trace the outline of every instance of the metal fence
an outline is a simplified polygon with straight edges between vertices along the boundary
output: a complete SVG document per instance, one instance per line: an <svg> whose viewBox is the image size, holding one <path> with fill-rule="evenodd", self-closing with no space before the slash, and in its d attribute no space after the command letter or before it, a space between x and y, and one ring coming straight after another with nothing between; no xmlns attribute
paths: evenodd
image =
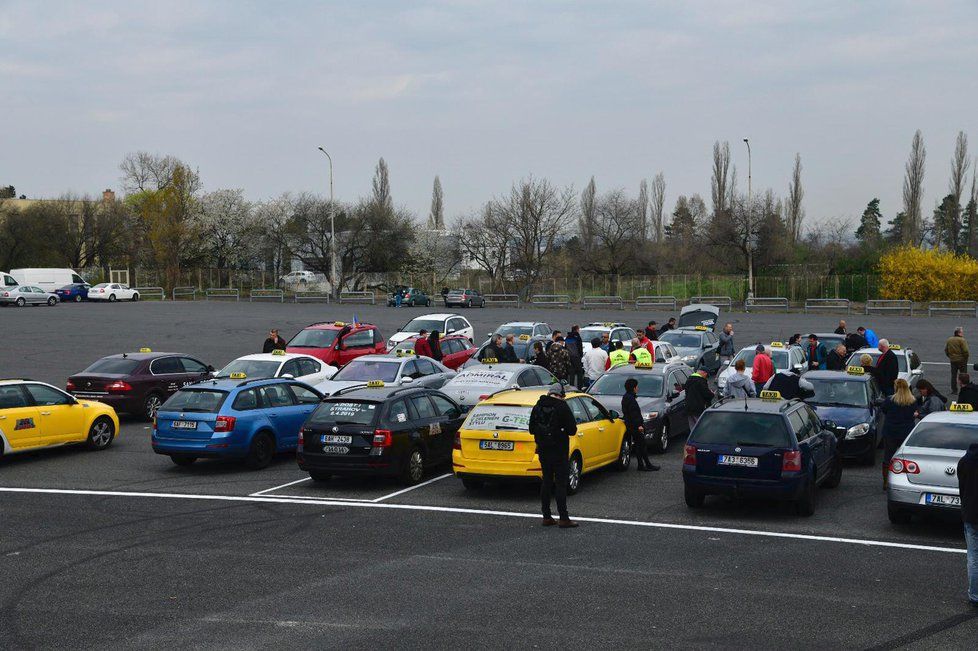
<svg viewBox="0 0 978 651"><path fill-rule="evenodd" d="M733 301L731 297L727 296L694 296L689 299L689 303L701 303L713 305L721 309L726 306L728 312L732 310Z"/></svg>
<svg viewBox="0 0 978 651"><path fill-rule="evenodd" d="M675 296L638 296L635 301L635 309L649 309L649 308L670 310L675 311L679 302Z"/></svg>
<svg viewBox="0 0 978 651"><path fill-rule="evenodd" d="M746 300L744 305L745 307L745 312L757 311L766 309L783 310L786 314L789 309L789 300L785 297L754 297Z"/></svg>
<svg viewBox="0 0 978 651"><path fill-rule="evenodd" d="M487 306L491 307L498 306L505 306L520 307L520 298L518 294L513 294L491 293L489 294L485 294L484 297Z"/></svg>
<svg viewBox="0 0 978 651"><path fill-rule="evenodd" d="M134 287L140 298L140 300L165 300L166 294L164 288L160 287Z"/></svg>
<svg viewBox="0 0 978 651"><path fill-rule="evenodd" d="M264 288L262 289L252 289L249 293L249 302L261 301L284 302L285 297L283 289Z"/></svg>
<svg viewBox="0 0 978 651"><path fill-rule="evenodd" d="M624 299L620 296L585 296L582 300L582 307L586 308L603 307L614 307L618 309L624 309Z"/></svg>
<svg viewBox="0 0 978 651"><path fill-rule="evenodd" d="M820 311L843 312L847 314L851 313L851 303L849 299L841 298L826 298L824 299L806 299L804 307L805 313Z"/></svg>
<svg viewBox="0 0 978 651"><path fill-rule="evenodd" d="M173 300L187 299L189 296L189 300L196 300L197 288L195 287L175 287L172 292L172 296Z"/></svg>
<svg viewBox="0 0 978 651"><path fill-rule="evenodd" d="M376 304L376 297L373 291L346 291L339 293L338 302L341 303L353 303Z"/></svg>
<svg viewBox="0 0 978 651"><path fill-rule="evenodd" d="M240 301L240 290L236 288L228 288L207 288L205 291L205 300L229 300Z"/></svg>
<svg viewBox="0 0 978 651"><path fill-rule="evenodd" d="M974 301L936 301L928 303L928 316L932 316L936 313L942 314L978 317L978 302Z"/></svg>
<svg viewBox="0 0 978 651"><path fill-rule="evenodd" d="M304 291L297 291L294 295L294 303L300 303L314 302L319 303L329 303L331 299L329 292L308 290Z"/></svg>
<svg viewBox="0 0 978 651"><path fill-rule="evenodd" d="M867 301L865 307L865 314L870 314L892 312L906 312L909 316L913 316L913 302L909 300L881 299Z"/></svg>
<svg viewBox="0 0 978 651"><path fill-rule="evenodd" d="M538 294L532 296L530 301L533 306L550 307L570 307L571 301L570 295L566 294Z"/></svg>

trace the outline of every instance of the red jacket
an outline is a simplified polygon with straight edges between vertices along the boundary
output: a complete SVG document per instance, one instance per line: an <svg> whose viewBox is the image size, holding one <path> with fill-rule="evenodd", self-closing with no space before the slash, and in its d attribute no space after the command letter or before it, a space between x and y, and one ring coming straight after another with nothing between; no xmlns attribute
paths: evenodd
<svg viewBox="0 0 978 651"><path fill-rule="evenodd" d="M765 353L757 353L753 361L752 368L752 381L756 383L765 383L773 376L774 372L773 363L769 356Z"/></svg>
<svg viewBox="0 0 978 651"><path fill-rule="evenodd" d="M431 357L431 350L430 343L426 337L421 337L416 340L414 348L416 355L420 356L424 356Z"/></svg>

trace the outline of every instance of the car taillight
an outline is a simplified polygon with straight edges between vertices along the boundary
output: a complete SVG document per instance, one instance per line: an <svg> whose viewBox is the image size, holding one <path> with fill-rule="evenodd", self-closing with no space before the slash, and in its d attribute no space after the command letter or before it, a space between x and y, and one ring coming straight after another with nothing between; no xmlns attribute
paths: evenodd
<svg viewBox="0 0 978 651"><path fill-rule="evenodd" d="M298 440L297 445L300 450L303 447L304 443L304 435L303 430L300 429L299 433L298 434Z"/></svg>
<svg viewBox="0 0 978 651"><path fill-rule="evenodd" d="M5 297L9 297L9 292L4 292L3 295Z"/></svg>
<svg viewBox="0 0 978 651"><path fill-rule="evenodd" d="M893 458L890 463L889 470L895 474L920 474L919 465L915 462L916 461L898 458Z"/></svg>
<svg viewBox="0 0 978 651"><path fill-rule="evenodd" d="M132 391L131 385L126 382L119 380L107 384L106 390L111 393L126 393Z"/></svg>
<svg viewBox="0 0 978 651"><path fill-rule="evenodd" d="M71 391L73 391L76 387L72 380L68 379L66 383L66 390L70 392Z"/></svg>
<svg viewBox="0 0 978 651"><path fill-rule="evenodd" d="M456 431L453 441L453 449L458 450L462 450L460 433Z"/></svg>
<svg viewBox="0 0 978 651"><path fill-rule="evenodd" d="M233 431L237 417L227 416L218 416L216 420L214 431L217 432L228 432Z"/></svg>
<svg viewBox="0 0 978 651"><path fill-rule="evenodd" d="M392 430L376 429L372 441L372 446L376 448L381 448L390 447L392 444Z"/></svg>
<svg viewBox="0 0 978 651"><path fill-rule="evenodd" d="M478 399L481 401L488 399L490 396L490 394L482 394L484 395L480 395Z"/></svg>
<svg viewBox="0 0 978 651"><path fill-rule="evenodd" d="M783 458L782 469L783 472L800 472L802 469L801 459L802 459L800 450L789 450L784 452Z"/></svg>
<svg viewBox="0 0 978 651"><path fill-rule="evenodd" d="M696 457L697 449L695 445L686 444L684 447L684 453L683 464L696 466Z"/></svg>

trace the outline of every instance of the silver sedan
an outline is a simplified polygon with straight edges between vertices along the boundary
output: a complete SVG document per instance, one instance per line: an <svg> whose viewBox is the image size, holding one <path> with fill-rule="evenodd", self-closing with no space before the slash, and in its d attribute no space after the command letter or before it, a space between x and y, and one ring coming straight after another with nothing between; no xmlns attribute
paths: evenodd
<svg viewBox="0 0 978 651"><path fill-rule="evenodd" d="M456 376L441 387L441 391L457 402L466 410L472 408L488 395L501 390L519 388L533 388L537 389L548 386L557 382L556 378L546 369L540 366L525 364L501 363L503 364L481 364L463 369Z"/></svg>
<svg viewBox="0 0 978 651"><path fill-rule="evenodd" d="M45 304L49 306L54 306L58 304L59 300L58 296L53 293L45 291L39 287L22 285L12 288L8 288L0 291L0 306L14 305L21 307L29 304L34 305L40 305Z"/></svg>

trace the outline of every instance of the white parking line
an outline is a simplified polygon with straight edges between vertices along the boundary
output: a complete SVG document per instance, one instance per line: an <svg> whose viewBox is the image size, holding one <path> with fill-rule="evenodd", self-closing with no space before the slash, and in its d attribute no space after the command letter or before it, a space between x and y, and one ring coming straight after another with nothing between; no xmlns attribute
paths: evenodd
<svg viewBox="0 0 978 651"><path fill-rule="evenodd" d="M198 500L253 503L310 504L320 506L332 506L352 508L369 508L518 518L538 520L539 514L481 509L385 503L340 501L335 499L303 500L287 497L265 496L234 496L199 494L161 493L66 489L0 487L0 493L53 494L60 495ZM576 521L601 524L730 534L845 544L863 546L958 554L967 554L967 549L932 545L927 545L878 540L782 532L657 522L591 517L575 517Z"/></svg>
<svg viewBox="0 0 978 651"><path fill-rule="evenodd" d="M921 364L926 365L933 365L950 366L950 362L921 362Z"/></svg>
<svg viewBox="0 0 978 651"><path fill-rule="evenodd" d="M421 483L372 500L373 503L377 503L382 502L388 499L411 491L425 486L445 478L452 476L452 473L446 473L442 475Z"/></svg>
<svg viewBox="0 0 978 651"><path fill-rule="evenodd" d="M279 490L280 489L300 483L311 480L311 477L304 477L304 478L286 483L281 485L266 489L250 494L251 497L256 497Z"/></svg>

